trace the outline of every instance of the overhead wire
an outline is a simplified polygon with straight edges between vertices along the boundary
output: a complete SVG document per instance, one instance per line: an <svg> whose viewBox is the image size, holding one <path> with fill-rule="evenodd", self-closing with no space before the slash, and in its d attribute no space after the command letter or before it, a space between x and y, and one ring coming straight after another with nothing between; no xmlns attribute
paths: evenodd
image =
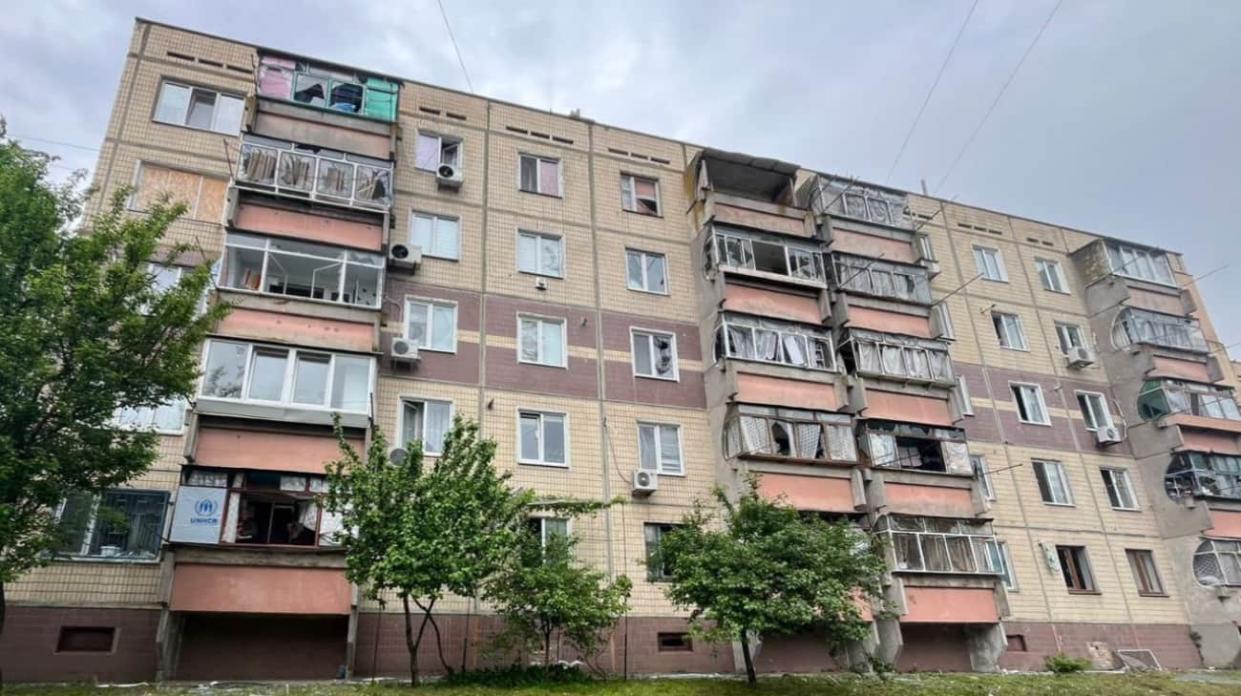
<svg viewBox="0 0 1241 696"><path fill-rule="evenodd" d="M471 94L475 92L457 41L453 32L443 4L443 0L437 0L437 2L440 12L459 64L464 76L468 88Z"/></svg>

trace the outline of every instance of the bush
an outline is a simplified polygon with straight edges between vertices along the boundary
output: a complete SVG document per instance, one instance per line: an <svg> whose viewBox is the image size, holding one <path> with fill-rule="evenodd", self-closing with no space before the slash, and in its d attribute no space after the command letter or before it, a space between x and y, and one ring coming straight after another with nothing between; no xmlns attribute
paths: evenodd
<svg viewBox="0 0 1241 696"><path fill-rule="evenodd" d="M550 684L568 684L587 683L593 681L592 677L577 666L556 664L547 666L537 665L526 666L516 665L500 668L477 670L449 675L444 678L441 683L456 686L477 686L499 688L512 688L538 686Z"/></svg>
<svg viewBox="0 0 1241 696"><path fill-rule="evenodd" d="M1083 671L1090 667L1091 663L1085 659L1072 657L1060 652L1046 658L1046 668L1050 671L1056 674L1069 674Z"/></svg>

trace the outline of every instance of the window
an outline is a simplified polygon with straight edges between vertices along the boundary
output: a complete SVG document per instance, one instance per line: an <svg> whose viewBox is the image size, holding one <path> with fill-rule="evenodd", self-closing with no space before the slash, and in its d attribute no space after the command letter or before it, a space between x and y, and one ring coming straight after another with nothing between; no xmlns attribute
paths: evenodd
<svg viewBox="0 0 1241 696"><path fill-rule="evenodd" d="M834 284L839 288L858 293L927 304L931 303L930 287L926 270L917 266L892 263L873 258L851 256L835 253L833 259Z"/></svg>
<svg viewBox="0 0 1241 696"><path fill-rule="evenodd" d="M555 159L523 154L519 158L519 190L529 192L558 197L562 196L561 162Z"/></svg>
<svg viewBox="0 0 1241 696"><path fill-rule="evenodd" d="M134 183L134 191L128 202L130 209L140 211L149 211L166 196L170 203L180 203L186 206L185 219L206 222L219 223L223 220L227 199L228 180L170 168L147 162L140 162Z"/></svg>
<svg viewBox="0 0 1241 696"><path fill-rule="evenodd" d="M774 409L745 405L742 412L726 426L726 456L765 456L847 462L857 461L856 441L848 418L831 414L785 409Z"/></svg>
<svg viewBox="0 0 1241 696"><path fill-rule="evenodd" d="M1167 256L1163 252L1118 244L1113 242L1106 243L1108 257L1112 273L1123 276L1168 285L1175 285Z"/></svg>
<svg viewBox="0 0 1241 696"><path fill-rule="evenodd" d="M626 253L627 273L627 286L631 290L660 294L668 294L667 279L667 267L666 258L663 254L627 249Z"/></svg>
<svg viewBox="0 0 1241 696"><path fill-rule="evenodd" d="M196 467L183 468L182 491L187 487L222 488L227 501L213 515L220 514L219 528L206 530L219 538L178 538L178 520L183 519L181 505L193 505L190 514L201 515L195 503L205 498L192 496L178 497L178 512L173 525L173 540L244 545L312 546L336 546L340 529L340 517L320 509L319 499L327 490L326 477L306 474L289 474L263 470L219 470Z"/></svg>
<svg viewBox="0 0 1241 696"><path fill-rule="evenodd" d="M344 73L276 56L266 55L260 59L258 83L259 94L268 97L292 101L312 107L353 114L388 122L395 121L400 86L378 77Z"/></svg>
<svg viewBox="0 0 1241 696"><path fill-rule="evenodd" d="M1167 470L1164 479L1165 490L1171 498L1178 499L1192 495L1236 499L1241 499L1241 456L1195 452L1176 452Z"/></svg>
<svg viewBox="0 0 1241 696"><path fill-rule="evenodd" d="M518 270L524 273L555 277L563 277L563 240L560 236L523 230L518 232Z"/></svg>
<svg viewBox="0 0 1241 696"><path fill-rule="evenodd" d="M230 341L212 340L208 343L206 364L200 395L205 398L251 402L358 413L369 413L373 359L366 357L284 348L270 347Z"/></svg>
<svg viewBox="0 0 1241 696"><path fill-rule="evenodd" d="M640 466L642 470L653 471L661 474L684 475L680 438L680 426L670 424L638 423Z"/></svg>
<svg viewBox="0 0 1241 696"><path fill-rule="evenodd" d="M1056 546L1057 555L1066 586L1070 592L1096 592L1096 587L1086 549L1082 546Z"/></svg>
<svg viewBox="0 0 1241 696"><path fill-rule="evenodd" d="M859 373L892 377L913 380L949 383L954 381L946 343L890 334L882 334L859 330L852 330L849 335L852 344L855 368Z"/></svg>
<svg viewBox="0 0 1241 696"><path fill-rule="evenodd" d="M1139 595L1152 596L1162 596L1166 593L1153 558L1153 554L1150 550L1126 549L1125 552L1137 585Z"/></svg>
<svg viewBox="0 0 1241 696"><path fill-rule="evenodd" d="M1069 355L1071 348L1085 348L1088 346L1081 325L1056 322L1055 327L1060 349L1062 354Z"/></svg>
<svg viewBox="0 0 1241 696"><path fill-rule="evenodd" d="M441 165L449 165L457 169L461 168L462 156L462 141L458 138L452 138L426 132L419 131L416 138L415 151L415 168L419 170L436 172Z"/></svg>
<svg viewBox="0 0 1241 696"><path fill-rule="evenodd" d="M994 565L995 554L989 549L997 543L988 523L964 520L887 515L878 521L876 532L887 536L896 556L896 569L900 571L982 574L1001 574L1001 568Z"/></svg>
<svg viewBox="0 0 1241 696"><path fill-rule="evenodd" d="M1006 634L1007 646L1007 651L1012 652L1027 652L1028 649L1024 634Z"/></svg>
<svg viewBox="0 0 1241 696"><path fill-rule="evenodd" d="M661 632L657 634L657 640L658 652L692 652L693 648L690 634L684 632L666 633Z"/></svg>
<svg viewBox="0 0 1241 696"><path fill-rule="evenodd" d="M626 174L621 174L622 206L624 210L646 215L657 216L661 214L658 180Z"/></svg>
<svg viewBox="0 0 1241 696"><path fill-rule="evenodd" d="M678 525L661 523L645 523L643 527L648 580L653 582L666 581L671 578L671 565L668 560L661 555L661 543L663 536L675 530Z"/></svg>
<svg viewBox="0 0 1241 696"><path fill-rule="evenodd" d="M454 260L458 260L460 256L460 222L458 218L418 212L411 212L410 227L410 243L420 249L425 256Z"/></svg>
<svg viewBox="0 0 1241 696"><path fill-rule="evenodd" d="M950 308L946 301L942 300L931 307L930 322L934 335L942 339L953 340L955 337Z"/></svg>
<svg viewBox="0 0 1241 696"><path fill-rule="evenodd" d="M155 121L168 124L212 131L228 135L239 134L245 102L241 97L224 94L211 90L164 81L161 86L154 116Z"/></svg>
<svg viewBox="0 0 1241 696"><path fill-rule="evenodd" d="M1087 430L1096 431L1100 428L1111 428L1113 424L1106 398L1102 393L1080 391L1075 393L1079 404Z"/></svg>
<svg viewBox="0 0 1241 696"><path fill-rule="evenodd" d="M1100 471L1110 504L1114 509L1129 510L1137 510L1138 507L1129 472L1124 469L1104 467Z"/></svg>
<svg viewBox="0 0 1241 696"><path fill-rule="evenodd" d="M116 627L102 626L79 627L63 626L60 627L56 650L57 653L78 652L100 652L105 653L113 651L116 633Z"/></svg>
<svg viewBox="0 0 1241 696"><path fill-rule="evenodd" d="M1113 339L1118 347L1126 347L1133 344L1151 344L1164 347L1196 352L1208 352L1208 347L1204 335L1197 320L1191 318L1160 313L1127 306L1118 314L1113 325Z"/></svg>
<svg viewBox="0 0 1241 696"><path fill-rule="evenodd" d="M989 561L989 567L997 572L1001 578L1007 590L1014 591L1018 589L1009 547L1006 541L996 541L986 546L987 557Z"/></svg>
<svg viewBox="0 0 1241 696"><path fill-rule="evenodd" d="M564 319L553 319L529 316L519 316L518 321L519 326L518 339L519 346L518 355L519 362L558 367L567 367L566 357L567 349L565 331L566 323Z"/></svg>
<svg viewBox="0 0 1241 696"><path fill-rule="evenodd" d="M1041 386L1035 384L1013 383L1010 387L1017 407L1018 417L1021 422L1032 424L1051 425Z"/></svg>
<svg viewBox="0 0 1241 696"><path fill-rule="evenodd" d="M1034 460L1032 465L1042 500L1047 504L1068 506L1073 504L1070 486L1064 467L1061 462L1041 460Z"/></svg>
<svg viewBox="0 0 1241 696"><path fill-rule="evenodd" d="M781 276L822 286L826 283L821 255L817 248L790 245L780 242L754 237L739 229L715 225L713 231L715 254L714 258L719 266L740 271L751 271Z"/></svg>
<svg viewBox="0 0 1241 696"><path fill-rule="evenodd" d="M114 414L113 423L118 427L123 429L152 431L163 434L179 434L183 432L185 411L188 403L185 399L178 398L156 407L126 407L118 409Z"/></svg>
<svg viewBox="0 0 1241 696"><path fill-rule="evenodd" d="M528 521L530 531L539 538L541 546L545 548L552 536L567 537L570 532L568 519L545 517L531 517Z"/></svg>
<svg viewBox="0 0 1241 696"><path fill-rule="evenodd" d="M1229 540L1204 540L1195 551L1193 563L1195 576L1200 583L1208 587L1224 585L1233 586L1241 586L1241 541Z"/></svg>
<svg viewBox="0 0 1241 696"><path fill-rule="evenodd" d="M1143 386L1138 398L1138 411L1140 416L1148 421L1179 413L1184 413L1211 418L1234 420L1241 420L1241 415L1231 389L1202 384L1172 380L1148 380Z"/></svg>
<svg viewBox="0 0 1241 696"><path fill-rule="evenodd" d="M124 560L153 560L157 558L161 542L168 496L167 492L115 489L106 491L100 496L78 493L72 494L63 501L58 512L58 521L61 532L59 552L70 556Z"/></svg>
<svg viewBox="0 0 1241 696"><path fill-rule="evenodd" d="M519 411L519 462L524 464L567 466L568 462L567 449L567 418L566 414L529 411Z"/></svg>
<svg viewBox="0 0 1241 696"><path fill-rule="evenodd" d="M999 249L980 246L973 246L973 252L978 272L982 278L992 281L1003 282L1008 281L1002 255Z"/></svg>
<svg viewBox="0 0 1241 696"><path fill-rule="evenodd" d="M725 315L717 332L716 341L716 359L727 358L761 361L817 370L833 370L835 366L830 337L825 333L795 325L736 315Z"/></svg>
<svg viewBox="0 0 1241 696"><path fill-rule="evenodd" d="M967 380L962 376L958 376L955 380L951 397L957 405L960 415L965 416L971 416L975 415Z"/></svg>
<svg viewBox="0 0 1241 696"><path fill-rule="evenodd" d="M383 258L376 254L287 239L265 237L240 233L229 233L226 240L225 253L217 275L217 282L223 287L239 290L373 308L379 307L379 292L384 263Z"/></svg>
<svg viewBox="0 0 1241 696"><path fill-rule="evenodd" d="M264 137L247 135L242 143L236 179L247 187L274 191L278 194L370 209L388 209L392 202L392 162L354 154Z"/></svg>
<svg viewBox="0 0 1241 696"><path fill-rule="evenodd" d="M422 441L424 453L436 455L442 454L444 439L451 426L453 417L453 407L450 402L408 399L402 401L401 424L402 438L399 446L403 447L412 442Z"/></svg>
<svg viewBox="0 0 1241 696"><path fill-rule="evenodd" d="M632 356L635 376L672 380L678 380L678 372L675 334L633 329L631 333Z"/></svg>
<svg viewBox="0 0 1241 696"><path fill-rule="evenodd" d="M1043 288L1050 291L1059 293L1068 294L1069 290L1063 271L1061 264L1057 261L1044 259L1035 259L1036 266Z"/></svg>
<svg viewBox="0 0 1241 696"><path fill-rule="evenodd" d="M984 457L980 455L970 455L970 460L974 473L975 478L980 482L980 488L986 499L993 501L996 499L992 481L987 463Z"/></svg>
<svg viewBox="0 0 1241 696"><path fill-rule="evenodd" d="M419 348L437 351L456 352L457 305L453 302L413 299L408 299L406 303L406 328L405 337Z"/></svg>
<svg viewBox="0 0 1241 696"><path fill-rule="evenodd" d="M993 311L991 314L994 328L1001 347L1012 350L1019 350L1024 351L1028 350L1028 346L1020 317L1015 314Z"/></svg>

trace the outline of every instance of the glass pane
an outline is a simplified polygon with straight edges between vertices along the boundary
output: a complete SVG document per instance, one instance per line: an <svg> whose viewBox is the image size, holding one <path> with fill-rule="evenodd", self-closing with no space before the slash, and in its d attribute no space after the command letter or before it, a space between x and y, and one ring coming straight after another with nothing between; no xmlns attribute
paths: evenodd
<svg viewBox="0 0 1241 696"><path fill-rule="evenodd" d="M309 192L312 188L316 167L316 158L305 154L283 151L279 157L279 166L277 184L280 187Z"/></svg>
<svg viewBox="0 0 1241 696"><path fill-rule="evenodd" d="M363 99L363 87L359 84L348 82L340 82L332 81L329 108L348 113L360 113Z"/></svg>
<svg viewBox="0 0 1241 696"><path fill-rule="evenodd" d="M635 332L632 337L634 366L636 374L641 375L650 376L654 374L654 368L651 357L650 336L647 334Z"/></svg>
<svg viewBox="0 0 1241 696"><path fill-rule="evenodd" d="M455 348L456 314L456 309L454 305L432 304L433 317L432 326L433 326L431 348L438 350L451 351Z"/></svg>
<svg viewBox="0 0 1241 696"><path fill-rule="evenodd" d="M251 399L271 401L280 401L283 396L284 378L288 355L287 351L266 349L255 349L252 361L250 375L250 382L247 396Z"/></svg>
<svg viewBox="0 0 1241 696"><path fill-rule="evenodd" d="M437 218L434 230L434 237L432 247L436 256L453 259L459 258L459 220L451 218Z"/></svg>
<svg viewBox="0 0 1241 696"><path fill-rule="evenodd" d="M313 354L299 353L296 362L293 401L297 403L319 405L324 405L326 401L328 374L330 366L330 356L326 354Z"/></svg>
<svg viewBox="0 0 1241 696"><path fill-rule="evenodd" d="M443 453L444 439L451 426L452 418L450 404L442 402L426 402L424 405L426 417L424 442L426 451L434 453Z"/></svg>
<svg viewBox="0 0 1241 696"><path fill-rule="evenodd" d="M343 411L364 413L368 411L369 399L370 360L366 358L347 356L336 356L332 395L332 406Z"/></svg>
<svg viewBox="0 0 1241 696"><path fill-rule="evenodd" d="M540 354L539 321L532 319L521 319L519 327L519 348L522 361L538 362Z"/></svg>
<svg viewBox="0 0 1241 696"><path fill-rule="evenodd" d="M378 304L378 294L381 269L374 267L360 266L356 264L350 264L347 268L345 282L345 292L341 300L346 303L364 306L373 307Z"/></svg>
<svg viewBox="0 0 1241 696"><path fill-rule="evenodd" d="M667 473L681 473L682 468L680 456L679 435L679 428L665 425L658 428L660 442L661 464L661 470Z"/></svg>
<svg viewBox="0 0 1241 696"><path fill-rule="evenodd" d="M947 544L944 538L940 536L924 535L922 539L922 548L925 555L926 570L946 572L951 570Z"/></svg>
<svg viewBox="0 0 1241 696"><path fill-rule="evenodd" d="M544 447L544 461L554 463L565 463L565 429L563 416L544 415L543 420L545 442Z"/></svg>
<svg viewBox="0 0 1241 696"><path fill-rule="evenodd" d="M559 195L559 162L541 160L539 163L539 192L552 195Z"/></svg>
<svg viewBox="0 0 1241 696"><path fill-rule="evenodd" d="M300 72L295 77L293 100L298 102L321 107L326 105L327 89L327 80Z"/></svg>
<svg viewBox="0 0 1241 696"><path fill-rule="evenodd" d="M159 98L154 120L161 122L180 125L185 123L186 114L188 110L191 92L190 88L165 82L161 87Z"/></svg>
<svg viewBox="0 0 1241 696"><path fill-rule="evenodd" d="M564 324L559 322L542 322L542 336L541 345L543 362L553 365L564 365Z"/></svg>
<svg viewBox="0 0 1241 696"><path fill-rule="evenodd" d="M428 314L429 304L421 302L409 302L407 306L407 336L417 347L426 347L428 343Z"/></svg>
<svg viewBox="0 0 1241 696"><path fill-rule="evenodd" d="M559 276L563 274L562 259L562 240L556 237L544 236L539 239L539 257L540 261L539 272L550 275Z"/></svg>
<svg viewBox="0 0 1241 696"><path fill-rule="evenodd" d="M211 127L212 123L216 97L215 93L198 90L193 90L190 102L187 120L187 125L197 128L207 129Z"/></svg>
<svg viewBox="0 0 1241 696"><path fill-rule="evenodd" d="M643 290L647 289L643 279L643 256L640 252L627 251L627 284L630 289L634 289Z"/></svg>
<svg viewBox="0 0 1241 696"><path fill-rule="evenodd" d="M436 171L440 163L440 137L419 133L416 138L415 153L415 168L427 171Z"/></svg>
<svg viewBox="0 0 1241 696"><path fill-rule="evenodd" d="M363 165L357 166L355 198L358 202L371 203L385 207L391 203L391 171L385 168L372 167Z"/></svg>
<svg viewBox="0 0 1241 696"><path fill-rule="evenodd" d="M203 395L225 398L241 398L242 388L246 366L248 345L228 342L213 341L209 350L202 391Z"/></svg>
<svg viewBox="0 0 1241 696"><path fill-rule="evenodd" d="M673 342L673 338L667 335L651 334L651 341L652 353L654 360L654 370L659 377L671 378L675 377L676 369Z"/></svg>
<svg viewBox="0 0 1241 696"><path fill-rule="evenodd" d="M430 216L418 214L411 215L411 222L410 241L412 245L420 248L425 253L435 255L435 250L433 246L434 240L433 234L434 230L434 218Z"/></svg>
<svg viewBox="0 0 1241 696"><path fill-rule="evenodd" d="M652 425L639 425L639 432L640 467L645 470L654 471L658 470L657 453L656 427Z"/></svg>
<svg viewBox="0 0 1241 696"><path fill-rule="evenodd" d="M521 191L538 192L538 159L527 156L520 157L520 165L519 184Z"/></svg>
<svg viewBox="0 0 1241 696"><path fill-rule="evenodd" d="M403 403L402 424L403 431L400 446L405 447L414 442L422 440L423 434L424 402L408 401Z"/></svg>
<svg viewBox="0 0 1241 696"><path fill-rule="evenodd" d="M316 190L321 194L346 199L350 198L353 187L354 168L352 164L324 159L320 159L319 163Z"/></svg>
<svg viewBox="0 0 1241 696"><path fill-rule="evenodd" d="M522 460L539 461L540 443L540 417L536 414L521 414L520 419L520 456Z"/></svg>
<svg viewBox="0 0 1241 696"><path fill-rule="evenodd" d="M523 272L532 273L538 273L538 240L537 236L531 234L523 233L519 234L518 245L518 269Z"/></svg>
<svg viewBox="0 0 1241 696"><path fill-rule="evenodd" d="M212 129L217 132L227 134L239 134L244 108L244 101L236 97L221 95L217 99Z"/></svg>
<svg viewBox="0 0 1241 696"><path fill-rule="evenodd" d="M647 273L647 289L652 292L667 293L666 265L665 257L660 255L646 255Z"/></svg>
<svg viewBox="0 0 1241 696"><path fill-rule="evenodd" d="M277 160L280 153L274 149L247 144L243 144L239 164L238 179L248 182L266 185L271 185L275 183Z"/></svg>

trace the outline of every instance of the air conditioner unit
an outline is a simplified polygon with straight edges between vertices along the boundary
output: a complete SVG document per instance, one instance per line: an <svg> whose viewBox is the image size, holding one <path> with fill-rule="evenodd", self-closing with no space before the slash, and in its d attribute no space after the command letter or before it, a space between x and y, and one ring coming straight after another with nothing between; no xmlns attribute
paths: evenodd
<svg viewBox="0 0 1241 696"><path fill-rule="evenodd" d="M388 253L388 261L391 266L412 271L421 263L422 255L421 248L401 243L395 243L390 245Z"/></svg>
<svg viewBox="0 0 1241 696"><path fill-rule="evenodd" d="M456 167L450 164L440 164L436 171L437 181L440 187L447 188L456 189L460 188L463 182L463 173Z"/></svg>
<svg viewBox="0 0 1241 696"><path fill-rule="evenodd" d="M392 343L390 352L391 358L394 362L413 363L419 361L419 352L418 347L408 340L403 338L395 338Z"/></svg>
<svg viewBox="0 0 1241 696"><path fill-rule="evenodd" d="M658 474L656 472L639 469L633 473L633 481L632 492L634 495L647 496L657 491L659 486Z"/></svg>
<svg viewBox="0 0 1241 696"><path fill-rule="evenodd" d="M1097 429L1095 434L1098 445L1109 445L1119 443L1123 440L1121 432L1119 428L1114 426L1104 426Z"/></svg>
<svg viewBox="0 0 1241 696"><path fill-rule="evenodd" d="M1094 364L1095 360L1095 355L1091 348L1083 346L1072 346L1069 349L1066 359L1068 366L1072 368L1078 368Z"/></svg>

